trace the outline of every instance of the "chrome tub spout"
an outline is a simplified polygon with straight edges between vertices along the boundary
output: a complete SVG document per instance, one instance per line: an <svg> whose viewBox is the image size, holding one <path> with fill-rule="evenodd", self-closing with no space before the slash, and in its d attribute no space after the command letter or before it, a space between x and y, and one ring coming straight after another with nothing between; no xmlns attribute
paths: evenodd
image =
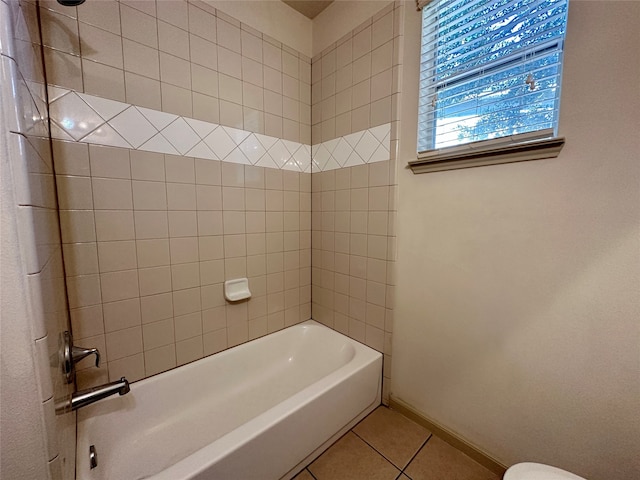
<svg viewBox="0 0 640 480"><path fill-rule="evenodd" d="M120 380L76 392L61 405L57 406L56 410L60 413L64 412L73 411L115 394L124 395L130 392L130 385L124 376Z"/></svg>

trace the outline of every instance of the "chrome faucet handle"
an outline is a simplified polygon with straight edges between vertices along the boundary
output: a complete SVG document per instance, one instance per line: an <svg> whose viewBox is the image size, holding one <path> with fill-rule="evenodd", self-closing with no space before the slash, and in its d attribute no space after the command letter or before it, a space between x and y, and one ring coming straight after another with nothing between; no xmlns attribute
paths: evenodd
<svg viewBox="0 0 640 480"><path fill-rule="evenodd" d="M99 368L100 358L100 352L95 348L86 349L86 348L73 346L73 341L70 332L66 331L60 334L59 352L60 356L60 363L65 377L66 383L72 383L74 378L75 370L75 364L84 358L92 354L96 356L95 366Z"/></svg>
<svg viewBox="0 0 640 480"><path fill-rule="evenodd" d="M80 361L86 357L90 355L95 355L95 366L99 368L100 360L100 353L97 348L85 348L77 346L71 346L71 357L74 364Z"/></svg>

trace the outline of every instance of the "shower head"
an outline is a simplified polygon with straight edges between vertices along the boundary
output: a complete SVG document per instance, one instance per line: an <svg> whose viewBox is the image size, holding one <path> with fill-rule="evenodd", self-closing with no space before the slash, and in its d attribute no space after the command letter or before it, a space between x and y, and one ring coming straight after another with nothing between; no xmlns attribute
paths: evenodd
<svg viewBox="0 0 640 480"><path fill-rule="evenodd" d="M84 3L85 0L57 0L58 2L59 3L64 6L77 6L83 3Z"/></svg>

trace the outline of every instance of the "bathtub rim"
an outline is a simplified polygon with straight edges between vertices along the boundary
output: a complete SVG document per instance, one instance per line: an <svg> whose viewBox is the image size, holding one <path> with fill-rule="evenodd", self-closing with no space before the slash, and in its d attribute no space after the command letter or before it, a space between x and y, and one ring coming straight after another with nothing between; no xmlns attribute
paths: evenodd
<svg viewBox="0 0 640 480"><path fill-rule="evenodd" d="M194 460L200 459L198 473L205 471L217 462L232 454L243 446L240 440L249 441L256 438L284 419L292 413L300 410L342 382L345 377L344 372L348 371L352 376L380 361L380 374L378 378L377 391L373 400L351 421L332 436L280 479L292 478L287 476L306 461L303 467L310 463L368 414L381 404L382 382L382 362L383 354L353 339L312 319L275 332L277 334L290 328L304 326L314 326L340 336L350 343L355 344L355 355L349 362L279 403L273 406L214 441L219 444L220 448L213 456L208 450L211 444L206 445L162 471L152 475L149 480L171 480L189 472L183 472L181 463L187 458ZM355 361L360 362L356 368L352 367ZM267 335L256 340L265 339L271 335ZM239 346L247 345L248 342Z"/></svg>
<svg viewBox="0 0 640 480"><path fill-rule="evenodd" d="M182 366L187 370L175 368L132 383L132 390L144 387L152 388L158 382L170 381L177 376L187 375L201 365L200 361L232 355L251 348L250 344L263 344L272 340L274 335L284 335L287 330L294 328L307 328L312 327L332 336L337 336L344 342L353 346L354 352L353 357L339 367L247 421L160 471L152 474L150 478L161 480L178 475L190 475L205 471L213 465L242 448L243 444L263 434L283 420L292 413L315 401L325 393L346 380L349 376L353 376L379 362L380 370L378 375L376 393L369 404L349 422L313 451L281 478L291 478L316 458L339 438L381 403L382 377L382 354L375 350L317 321L310 319L242 344L232 347ZM77 465L76 479L85 478L88 472L88 467L79 455ZM81 442L90 443L91 434L78 435L78 448L82 448ZM91 408L78 418L78 424L97 415L89 415ZM210 448L212 444L217 444L215 449ZM182 463L190 457L190 462ZM192 468L197 464L196 471Z"/></svg>

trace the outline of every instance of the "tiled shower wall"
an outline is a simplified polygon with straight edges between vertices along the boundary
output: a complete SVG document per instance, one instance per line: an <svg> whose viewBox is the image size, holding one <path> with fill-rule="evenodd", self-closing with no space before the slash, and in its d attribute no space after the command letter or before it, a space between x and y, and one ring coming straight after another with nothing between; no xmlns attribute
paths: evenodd
<svg viewBox="0 0 640 480"><path fill-rule="evenodd" d="M391 4L313 59L313 90L309 60L203 3L165 0L161 2L103 2L84 13L84 5L67 12L56 4L43 3L53 25L64 17L66 28L45 33L45 54L55 86L90 94L73 100L93 107L113 136L119 120L105 117L104 109L139 108L135 118L151 120L154 111L180 116L197 132L191 118L218 129L231 128L291 141L290 154L303 152L305 142L313 135L313 183L299 163L277 165L299 171L283 171L237 156L174 156L164 149L134 144L125 131L110 145L133 145L133 150L98 145L102 127L79 134L80 125L54 116L55 137L83 142L54 141L72 318L77 341L105 349L108 369L84 368L79 377L84 385L124 376L137 380L310 317L312 265L313 269L313 317L385 353L385 376L388 380L393 313L393 262L395 258L395 159L402 5ZM254 297L248 304L228 305L222 300L222 281L247 274L251 279ZM133 79L149 82L143 92L159 91L154 101L137 96ZM144 35L127 25L130 15L138 16ZM127 63L127 55L132 46L146 53ZM127 103L97 106L100 97ZM118 16L120 29L103 20ZM201 134L201 140L215 152L216 148ZM54 99L68 90L51 90Z"/></svg>
<svg viewBox="0 0 640 480"><path fill-rule="evenodd" d="M106 369L87 368L78 373L82 381L100 382L126 375L130 381L152 375L310 318L310 174L118 148L56 141L53 154L70 159L59 182L64 249L73 330L78 344L98 347L105 355ZM253 298L238 305L224 301L223 281L248 276Z"/></svg>
<svg viewBox="0 0 640 480"><path fill-rule="evenodd" d="M312 174L312 312L313 318L384 353L384 370L383 401L388 401L389 389L394 298L394 263L396 256L396 234L395 227L397 188L395 155L397 138L400 63L402 43L401 27L404 11L402 2L392 3L314 58L312 62L312 132L315 168L319 151L324 146L337 149L333 140L341 137L351 144L354 133L389 123L390 139L389 160L367 164L364 158L361 165L336 167L344 164L336 149L330 152L336 161L330 168ZM357 163L347 161L346 165Z"/></svg>
<svg viewBox="0 0 640 480"><path fill-rule="evenodd" d="M198 0L111 0L89 1L77 7L62 7L54 0L42 0L44 51L49 83L77 91L152 109L306 144L310 144L310 111L311 79L310 58Z"/></svg>
<svg viewBox="0 0 640 480"><path fill-rule="evenodd" d="M79 130L70 122L54 116L57 137L81 141L53 141L72 325L77 345L98 347L104 354L104 368L96 369L85 359L78 374L81 387L125 376L131 381L143 378L309 318L311 314L311 173L231 163L220 156L203 158L138 149L100 145L75 135ZM310 142L310 59L201 2L167 1L91 2L69 9L52 2L43 2L45 58L51 85L92 95L81 100L89 103L99 97L144 107L145 115L158 111L206 122L212 130L221 125L300 143ZM223 281L248 276L253 297L247 302L232 305L223 299Z"/></svg>
<svg viewBox="0 0 640 480"><path fill-rule="evenodd" d="M312 59L312 141L313 145L391 122L393 117L392 104L392 94L397 92L397 78L399 67L400 35L399 23L400 19L399 6L396 10L391 2L387 7L341 38Z"/></svg>
<svg viewBox="0 0 640 480"><path fill-rule="evenodd" d="M72 478L75 466L75 413L55 415L55 404L67 398L73 387L64 381L59 361L59 335L69 328L69 315L65 299L65 289L54 177L47 119L46 88L40 48L40 38L35 4L27 1L3 0L0 4L0 104L3 130L0 134L2 144L8 151L12 174L2 178L2 190L14 190L17 205L15 205L22 261L29 291L28 318L3 317L3 322L28 322L33 340L30 350L36 360L36 377L42 408L42 423L46 436L44 440L45 456L49 463L49 479ZM38 461L40 452L32 452L34 462Z"/></svg>

